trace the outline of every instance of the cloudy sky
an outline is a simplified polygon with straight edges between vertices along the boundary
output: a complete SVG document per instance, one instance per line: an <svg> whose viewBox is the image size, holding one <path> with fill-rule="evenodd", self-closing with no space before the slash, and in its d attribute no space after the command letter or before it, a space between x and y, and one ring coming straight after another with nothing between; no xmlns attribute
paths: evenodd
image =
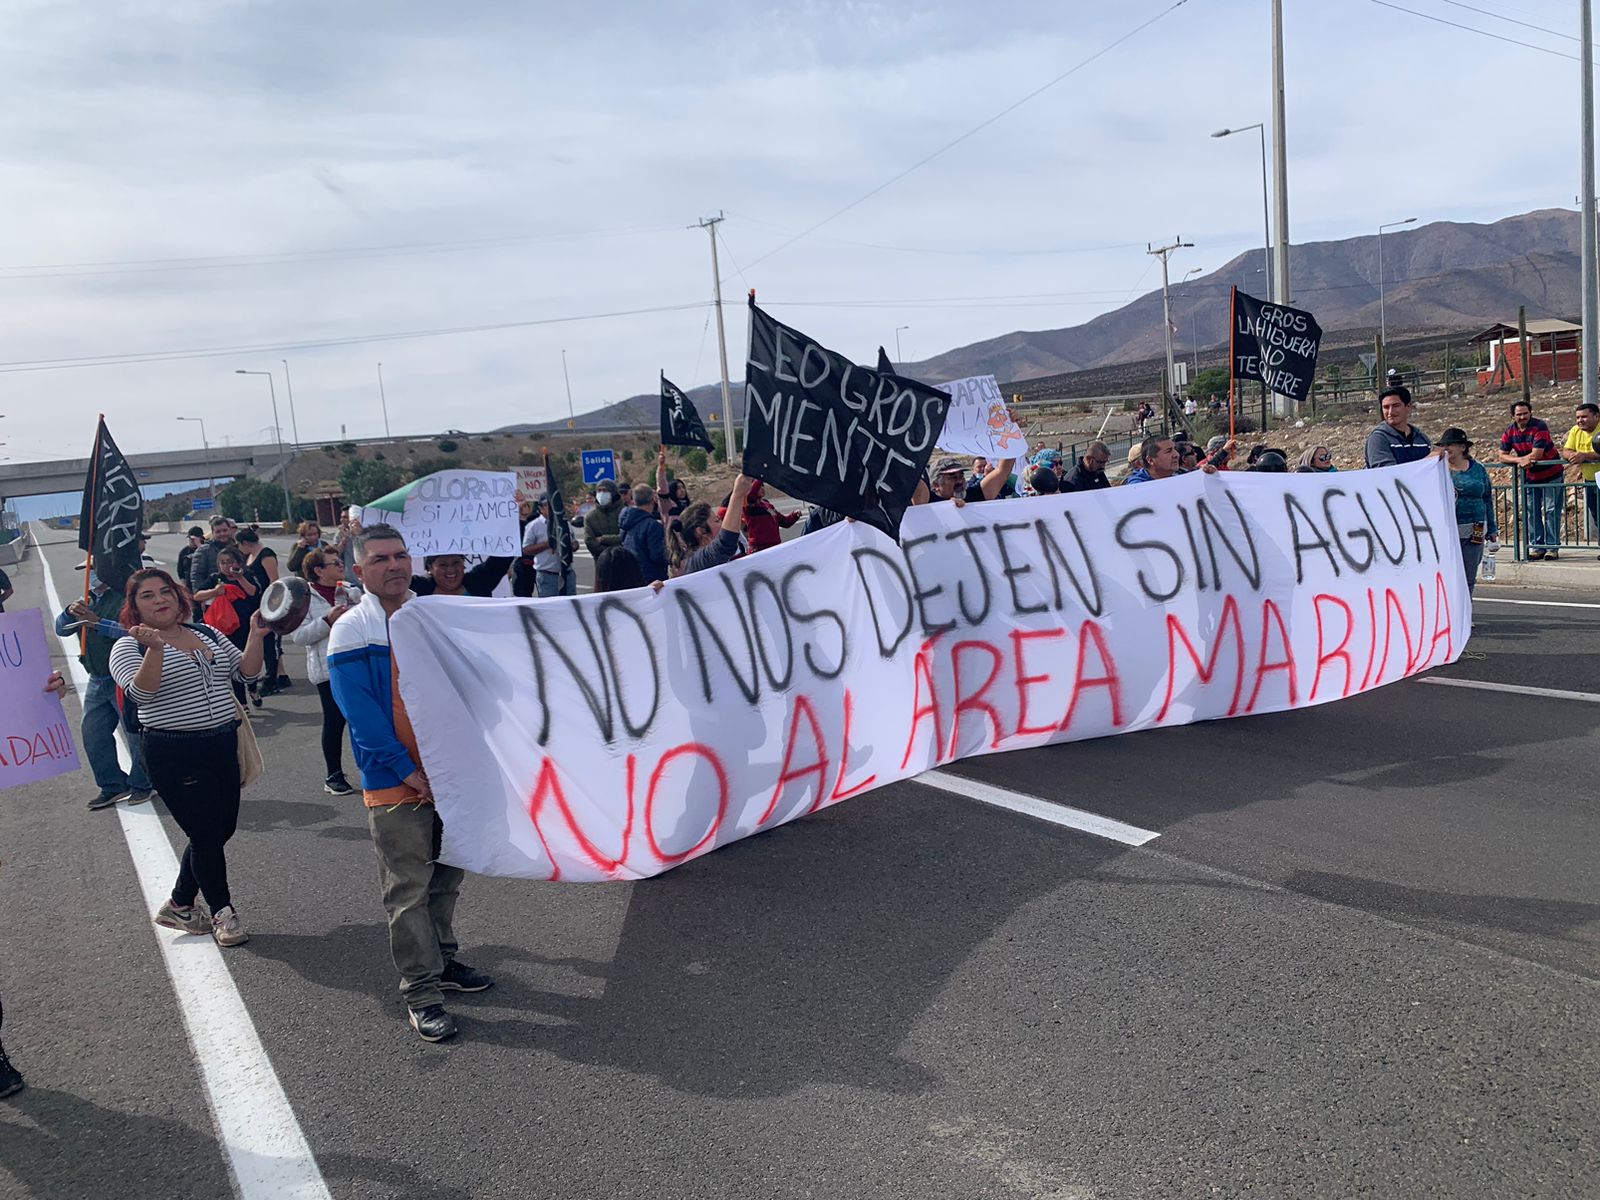
<svg viewBox="0 0 1600 1200"><path fill-rule="evenodd" d="M732 371L740 373L749 286L782 318L863 361L883 342L912 360L1007 330L1071 326L1134 297L1160 279L1144 244L1180 234L1197 245L1173 266L1214 268L1260 242L1259 150L1254 134L1213 141L1210 130L1269 119L1268 0L1187 0L1097 59L876 194L872 190L1171 7L1172 0L995 0L925 4L850 0L471 3L7 0L0 18L0 457L83 456L101 410L128 451L198 443L179 416L204 416L212 442L266 440L273 420L263 379L235 376L235 368L278 370L289 359L301 441L382 433L376 365L381 360L394 432L476 429L564 415L563 348L578 410L653 388L659 368L686 386L717 377L708 240L693 222L722 209ZM1365 0L1287 0L1290 225L1295 242L1364 234L1399 216L1480 221L1572 202L1577 188L1577 62L1464 32ZM1572 54L1575 43L1438 0L1403 0L1405 7ZM1576 32L1573 0L1473 0L1516 21ZM147 361L21 370L18 365L133 355ZM425 329L474 331L378 340Z"/></svg>

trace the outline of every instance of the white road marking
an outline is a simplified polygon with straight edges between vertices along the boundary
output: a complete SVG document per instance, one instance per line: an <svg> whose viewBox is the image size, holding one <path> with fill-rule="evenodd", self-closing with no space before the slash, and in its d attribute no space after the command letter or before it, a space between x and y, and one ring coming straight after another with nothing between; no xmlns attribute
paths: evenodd
<svg viewBox="0 0 1600 1200"><path fill-rule="evenodd" d="M1531 696L1543 698L1600 703L1600 694L1471 680L1427 675L1418 681L1422 683Z"/></svg>
<svg viewBox="0 0 1600 1200"><path fill-rule="evenodd" d="M216 942L179 934L152 924L200 1073L219 1138L225 1150L239 1200L331 1200L330 1193ZM153 913L169 895L179 864L153 803L132 808L120 803L116 808L149 913ZM61 645L81 703L88 685L87 672L77 660L76 638L61 638ZM52 617L63 608L35 530L33 534ZM132 763L127 747L119 741L119 755L126 770Z"/></svg>
<svg viewBox="0 0 1600 1200"><path fill-rule="evenodd" d="M930 770L913 778L915 782L1021 814L1082 831L1131 846L1141 846L1161 836L1157 833L1089 812L937 770Z"/></svg>
<svg viewBox="0 0 1600 1200"><path fill-rule="evenodd" d="M1531 606L1573 608L1586 609L1600 609L1600 603L1565 602L1504 598L1495 597L1475 596L1473 603L1492 603Z"/></svg>

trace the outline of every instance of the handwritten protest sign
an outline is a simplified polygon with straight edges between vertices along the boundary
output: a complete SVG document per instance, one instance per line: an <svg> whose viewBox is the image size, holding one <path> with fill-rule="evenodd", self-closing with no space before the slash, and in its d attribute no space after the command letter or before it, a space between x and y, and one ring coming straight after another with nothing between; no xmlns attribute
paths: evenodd
<svg viewBox="0 0 1600 1200"><path fill-rule="evenodd" d="M1259 380L1275 393L1301 400L1309 396L1323 331L1310 313L1258 299L1234 288L1232 305L1232 377Z"/></svg>
<svg viewBox="0 0 1600 1200"><path fill-rule="evenodd" d="M516 555L520 550L519 514L516 495L517 477L513 472L449 470L430 474L362 509L360 519L363 525L387 523L401 531L413 556L455 554L489 556Z"/></svg>
<svg viewBox="0 0 1600 1200"><path fill-rule="evenodd" d="M47 646L42 613L37 608L0 613L0 788L25 784L75 771L80 764L60 697L42 690L53 669Z"/></svg>
<svg viewBox="0 0 1600 1200"><path fill-rule="evenodd" d="M520 466L515 469L516 479L515 498L519 504L531 502L548 491L548 474L546 468L542 466Z"/></svg>
<svg viewBox="0 0 1600 1200"><path fill-rule="evenodd" d="M992 460L1026 457L1028 451L1027 439L1009 412L993 374L955 380L938 386L950 394L951 400L944 428L938 439L938 447L955 454L981 455Z"/></svg>
<svg viewBox="0 0 1600 1200"><path fill-rule="evenodd" d="M944 421L949 395L911 380L863 368L762 312L751 300L746 380L747 421L743 462L744 473L773 485L792 496L867 522L892 535L925 469Z"/></svg>
<svg viewBox="0 0 1600 1200"><path fill-rule="evenodd" d="M1302 708L1355 695L1457 658L1471 633L1471 613L1445 465L1431 460L1384 471L1324 475L1192 474L1150 485L973 505L928 504L906 512L899 546L863 523L844 523L721 568L671 581L659 595L644 589L559 600L472 603L426 598L405 605L390 625L400 684L444 823L443 860L482 873L573 880L647 877L734 840L962 757L1170 725Z"/></svg>

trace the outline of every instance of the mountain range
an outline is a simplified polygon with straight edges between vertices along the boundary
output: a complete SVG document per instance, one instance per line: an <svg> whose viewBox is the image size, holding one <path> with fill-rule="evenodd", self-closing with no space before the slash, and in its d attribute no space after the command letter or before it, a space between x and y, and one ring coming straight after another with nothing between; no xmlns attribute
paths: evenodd
<svg viewBox="0 0 1600 1200"><path fill-rule="evenodd" d="M1500 320L1515 321L1518 305L1527 305L1529 317L1576 318L1580 310L1580 221L1577 212L1548 208L1484 224L1440 221L1383 235L1384 316L1390 336L1477 330ZM959 347L904 367L903 374L935 383L989 373L1006 384L1155 359L1164 353L1160 288L1078 326L1054 330L1018 331ZM1378 237L1365 236L1291 246L1290 256L1291 304L1312 311L1325 333L1375 335L1379 330ZM1269 297L1261 249L1239 255L1221 268L1171 287L1175 348L1219 346L1228 340L1230 288ZM645 393L578 416L571 424L576 430L633 423L651 429L657 422L658 397ZM722 410L719 384L687 389L704 417ZM561 430L568 421L508 427L514 431ZM736 418L743 414L742 385L735 381L733 399ZM1173 255L1173 268L1181 270L1182 256Z"/></svg>

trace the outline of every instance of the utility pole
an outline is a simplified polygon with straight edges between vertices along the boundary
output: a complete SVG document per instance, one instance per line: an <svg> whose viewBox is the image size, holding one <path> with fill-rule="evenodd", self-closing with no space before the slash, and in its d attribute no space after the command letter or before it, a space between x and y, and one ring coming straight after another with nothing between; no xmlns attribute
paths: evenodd
<svg viewBox="0 0 1600 1200"><path fill-rule="evenodd" d="M297 451L300 444L292 390L292 383L290 377L288 360L283 358L282 362L285 368L286 384L289 406L291 414L291 427L294 441L294 445Z"/></svg>
<svg viewBox="0 0 1600 1200"><path fill-rule="evenodd" d="M1276 240L1274 249L1273 296L1275 303L1285 306L1291 304L1286 149L1286 132L1282 0L1272 0L1271 24L1272 54L1274 185ZM1298 406L1294 397L1282 396L1277 402L1286 416L1295 416Z"/></svg>
<svg viewBox="0 0 1600 1200"><path fill-rule="evenodd" d="M729 374L716 239L716 226L726 218L720 210L716 217L700 219L698 227L707 229L710 236L714 289L714 296L719 340L726 460L731 463L735 460L736 448L736 436L731 398Z"/></svg>
<svg viewBox="0 0 1600 1200"><path fill-rule="evenodd" d="M1600 294L1597 290L1596 187L1594 152L1594 104L1592 7L1591 0L1581 0L1581 102L1582 244L1582 402L1594 403L1597 395L1597 354L1596 339L1600 337Z"/></svg>
<svg viewBox="0 0 1600 1200"><path fill-rule="evenodd" d="M567 363L567 351L563 348L561 352L564 381L569 407L569 423L575 423L575 417Z"/></svg>
<svg viewBox="0 0 1600 1200"><path fill-rule="evenodd" d="M1163 394L1170 399L1173 393L1174 364L1168 259L1178 248L1192 248L1193 244L1184 242L1179 235L1170 246L1154 247L1147 243L1147 254L1160 256L1162 267L1163 312L1166 367L1166 382L1163 388Z"/></svg>
<svg viewBox="0 0 1600 1200"><path fill-rule="evenodd" d="M377 365L377 375L380 392L380 402L382 410L386 439L392 439L387 411L386 398L382 373L382 365L380 361Z"/></svg>

